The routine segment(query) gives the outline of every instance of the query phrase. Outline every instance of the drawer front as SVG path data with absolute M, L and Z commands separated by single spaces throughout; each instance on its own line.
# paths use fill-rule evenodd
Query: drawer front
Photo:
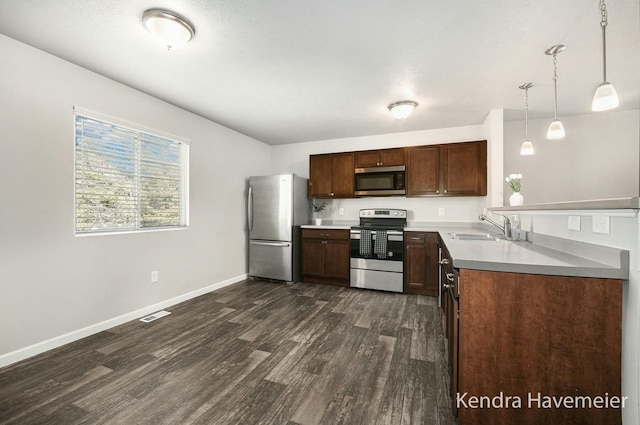
M 426 234 L 423 232 L 405 232 L 405 244 L 416 243 L 424 243 L 426 238 Z
M 350 230 L 342 229 L 302 229 L 302 237 L 312 239 L 339 239 L 348 240 L 350 237 Z

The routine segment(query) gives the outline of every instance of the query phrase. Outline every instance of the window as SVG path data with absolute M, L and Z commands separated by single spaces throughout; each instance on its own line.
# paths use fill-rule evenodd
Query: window
M 125 231 L 185 227 L 188 223 L 188 167 L 189 147 L 186 141 L 159 135 L 111 120 L 106 121 L 94 114 L 85 113 L 75 109 L 75 230 L 77 234 L 86 233 Z

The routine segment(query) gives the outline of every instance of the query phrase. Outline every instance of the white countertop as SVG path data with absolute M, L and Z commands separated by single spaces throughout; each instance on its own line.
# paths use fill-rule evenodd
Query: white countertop
M 439 231 L 441 237 L 453 260 L 453 264 L 456 268 L 547 275 L 624 279 L 629 279 L 629 251 L 552 237 L 528 234 L 535 242 L 502 240 L 492 241 L 469 241 L 452 239 L 449 231 Z
M 452 239 L 450 233 L 487 233 L 500 234 L 498 230 L 488 225 L 480 223 L 409 222 L 405 231 L 438 232 L 452 257 L 454 268 L 535 274 L 602 278 L 629 279 L 629 252 L 625 250 L 548 236 L 522 232 L 528 240 L 512 241 L 502 239 L 497 241 L 465 240 Z M 326 220 L 321 226 L 305 225 L 301 228 L 348 229 L 353 225 L 357 225 L 358 221 L 332 221 Z

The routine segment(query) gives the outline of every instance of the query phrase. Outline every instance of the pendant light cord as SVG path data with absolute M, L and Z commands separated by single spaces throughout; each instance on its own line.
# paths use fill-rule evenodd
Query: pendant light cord
M 525 141 L 527 141 L 529 140 L 528 135 L 528 86 L 525 90 L 525 137 Z
M 558 76 L 557 71 L 557 58 L 555 53 L 553 54 L 554 74 L 554 78 L 553 76 L 554 84 L 554 101 L 555 99 L 554 106 L 554 120 L 557 120 L 557 80 Z
M 608 24 L 608 17 L 605 2 L 604 0 L 600 0 L 600 7 L 602 19 L 600 24 L 602 29 L 603 57 L 603 81 L 605 82 L 607 81 L 606 74 L 606 28 Z

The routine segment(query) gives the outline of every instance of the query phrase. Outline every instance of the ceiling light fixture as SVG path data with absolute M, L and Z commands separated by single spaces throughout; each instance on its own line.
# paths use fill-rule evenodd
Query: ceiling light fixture
M 523 156 L 529 156 L 534 154 L 534 149 L 532 144 L 528 137 L 528 89 L 535 85 L 531 82 L 522 84 L 519 88 L 525 90 L 525 140 L 521 146 L 520 155 Z
M 597 89 L 594 96 L 592 104 L 592 111 L 604 111 L 613 109 L 619 106 L 619 99 L 615 89 L 611 83 L 607 82 L 606 73 L 606 27 L 608 23 L 606 7 L 604 0 L 600 0 L 600 8 L 602 17 L 600 25 L 602 29 L 602 37 L 603 71 L 603 82 Z
M 415 101 L 401 101 L 389 105 L 388 108 L 396 119 L 405 119 L 410 116 L 413 111 L 418 105 Z
M 556 55 L 564 50 L 567 47 L 564 45 L 555 45 L 546 50 L 545 54 L 553 56 L 554 72 L 554 119 L 551 123 L 548 129 L 547 135 L 547 139 L 554 140 L 561 139 L 565 137 L 565 131 L 564 127 L 562 123 L 557 117 L 557 77 L 558 79 L 557 70 L 557 60 Z
M 158 43 L 170 50 L 182 47 L 195 36 L 195 30 L 193 26 L 188 20 L 172 11 L 161 9 L 149 9 L 143 13 L 142 21 L 144 25 Z

